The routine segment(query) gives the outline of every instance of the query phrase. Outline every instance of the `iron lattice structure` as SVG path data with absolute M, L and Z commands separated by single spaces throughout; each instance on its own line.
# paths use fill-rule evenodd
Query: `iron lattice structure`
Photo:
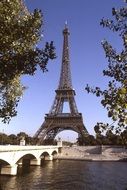
M 63 31 L 63 38 L 64 36 L 63 44 L 62 63 L 60 78 L 59 84 L 57 89 L 55 98 L 49 114 L 46 114 L 44 122 L 34 136 L 35 137 L 39 138 L 42 143 L 45 139 L 49 140 L 53 140 L 59 132 L 63 131 L 64 130 L 72 130 L 78 133 L 79 137 L 81 138 L 83 142 L 85 142 L 85 138 L 88 134 L 88 132 L 85 127 L 83 123 L 83 121 L 82 114 L 78 112 L 74 96 L 75 96 L 75 91 L 72 86 L 71 73 L 70 66 L 68 37 L 70 33 L 66 24 L 65 27 Z M 70 112 L 68 113 L 63 113 L 63 109 L 65 101 L 69 104 Z

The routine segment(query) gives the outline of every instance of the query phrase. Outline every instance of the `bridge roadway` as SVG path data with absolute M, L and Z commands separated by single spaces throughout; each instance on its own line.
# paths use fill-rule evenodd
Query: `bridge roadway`
M 29 160 L 30 165 L 41 165 L 41 161 L 42 159 L 49 160 L 54 160 L 56 153 L 57 155 L 60 147 L 59 145 L 55 146 L 27 146 L 9 145 L 0 145 L 0 174 L 9 175 L 15 175 L 17 174 L 17 170 L 18 166 L 23 164 L 25 160 Z

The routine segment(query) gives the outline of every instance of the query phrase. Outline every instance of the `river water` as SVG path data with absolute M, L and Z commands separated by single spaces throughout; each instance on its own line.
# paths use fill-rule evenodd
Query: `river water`
M 127 190 L 127 162 L 93 162 L 81 161 L 61 160 L 57 160 L 55 161 L 46 161 L 41 165 L 43 166 L 35 166 L 19 168 L 18 173 L 18 175 L 13 177 L 7 176 L 0 176 L 0 190 Z

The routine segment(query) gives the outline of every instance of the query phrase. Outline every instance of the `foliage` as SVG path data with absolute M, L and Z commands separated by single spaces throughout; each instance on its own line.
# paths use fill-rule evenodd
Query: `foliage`
M 0 144 L 2 145 L 7 144 L 14 145 L 18 145 L 20 144 L 20 140 L 21 140 L 23 136 L 26 144 L 27 145 L 36 145 L 39 139 L 35 138 L 34 138 L 30 136 L 24 132 L 21 132 L 17 134 L 18 135 L 12 134 L 8 135 L 3 133 L 0 133 Z
M 35 9 L 33 13 L 28 12 L 27 8 L 23 5 L 23 0 L 1 0 L 0 3 L 0 62 L 0 117 L 3 118 L 3 122 L 8 122 L 11 118 L 17 114 L 16 108 L 24 90 L 24 88 L 20 80 L 21 76 L 26 74 L 29 75 L 34 75 L 38 64 L 43 72 L 47 71 L 47 64 L 50 59 L 55 59 L 54 47 L 53 42 L 47 43 L 43 49 L 37 48 L 37 44 L 41 39 L 42 33 L 41 35 L 42 29 L 43 19 L 41 11 Z
M 77 139 L 77 142 L 76 142 L 79 146 L 90 145 L 96 145 L 96 140 L 94 136 L 92 135 L 86 135 L 84 140 L 80 135 Z
M 97 145 L 122 145 L 127 146 L 127 129 L 126 129 L 120 134 L 114 134 L 110 129 L 102 132 L 100 127 L 99 131 L 98 128 L 98 127 L 96 124 L 95 129 L 96 133 L 96 137 L 90 135 L 86 137 L 85 143 L 84 145 L 92 146 Z M 12 134 L 8 135 L 3 133 L 0 133 L 0 145 L 4 145 L 8 144 L 13 145 L 20 145 L 20 140 L 24 139 L 21 137 L 24 137 L 25 143 L 27 145 L 41 145 L 40 140 L 40 139 L 30 136 L 24 132 L 21 132 L 17 134 L 18 135 Z M 44 141 L 43 145 L 57 145 L 57 141 L 55 140 L 49 140 L 49 139 Z M 73 143 L 65 141 L 63 141 L 63 146 L 73 146 Z M 83 145 L 82 142 L 78 141 L 77 142 L 76 144 L 81 145 Z M 79 140 L 78 138 L 77 140 Z
M 62 146 L 72 146 L 74 144 L 72 142 L 66 141 L 62 141 Z
M 96 141 L 95 137 L 92 135 L 88 135 L 87 137 L 86 135 L 85 141 L 85 145 L 96 145 L 97 144 Z
M 0 133 L 0 144 L 5 145 L 3 144 L 8 144 L 9 140 L 8 136 L 6 134 L 2 133 Z
M 41 142 L 40 138 L 38 141 L 38 144 L 43 145 L 57 145 L 57 141 L 54 139 L 45 139 L 43 140 L 45 141 Z
M 3 122 L 5 122 L 9 120 L 11 116 L 12 117 L 15 116 L 17 112 L 16 112 L 15 108 L 17 107 L 18 103 L 19 100 L 23 93 L 23 88 L 25 88 L 21 85 L 20 80 L 20 76 L 15 76 L 15 78 L 14 79 L 7 82 L 6 85 L 2 84 L 0 84 L 0 96 L 1 94 L 0 103 L 0 117 L 3 118 Z
M 9 140 L 8 144 L 14 145 L 18 145 L 19 144 L 17 136 L 14 134 L 12 134 L 8 136 Z
M 102 41 L 102 45 L 105 52 L 106 57 L 108 60 L 108 68 L 103 71 L 103 75 L 106 76 L 110 77 L 110 78 L 107 89 L 103 90 L 99 87 L 97 87 L 94 89 L 88 86 L 87 84 L 86 88 L 87 92 L 95 94 L 98 97 L 102 97 L 101 104 L 107 109 L 108 113 L 108 117 L 112 118 L 112 119 L 116 125 L 116 132 L 121 132 L 127 125 L 127 7 L 123 7 L 119 9 L 118 10 L 114 8 L 112 10 L 112 15 L 114 18 L 113 20 L 107 19 L 102 19 L 100 23 L 103 27 L 105 27 L 109 28 L 112 32 L 117 32 L 122 40 L 123 44 L 123 48 L 120 53 L 117 53 L 116 49 L 112 47 L 112 45 L 107 41 L 106 40 Z M 97 127 L 104 125 L 105 124 L 101 124 Z M 106 123 L 105 127 L 109 127 Z
M 109 124 L 97 123 L 94 128 L 96 135 L 96 143 L 102 145 L 102 144 L 105 145 L 127 145 L 127 128 L 125 128 L 120 134 L 119 131 L 114 133 L 113 130 L 114 126 L 110 126 Z

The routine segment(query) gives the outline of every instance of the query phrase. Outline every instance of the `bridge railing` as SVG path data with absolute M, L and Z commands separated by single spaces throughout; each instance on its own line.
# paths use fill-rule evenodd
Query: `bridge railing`
M 14 151 L 18 151 L 33 150 L 39 150 L 44 149 L 42 150 L 47 149 L 52 149 L 60 147 L 58 146 L 52 146 L 54 145 L 50 146 L 52 145 L 42 146 L 26 146 L 12 145 L 0 145 L 0 152 L 5 152 Z

